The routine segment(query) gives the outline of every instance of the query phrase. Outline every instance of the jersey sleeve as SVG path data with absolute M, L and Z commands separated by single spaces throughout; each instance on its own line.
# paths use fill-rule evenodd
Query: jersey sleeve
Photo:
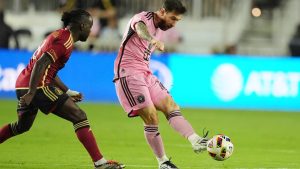
M 67 47 L 71 45 L 71 38 L 54 37 L 49 43 L 49 45 L 46 51 L 44 52 L 50 55 L 53 61 L 54 62 L 60 58 L 66 56 Z
M 64 45 L 60 43 L 53 42 L 52 45 L 51 43 L 48 49 L 45 53 L 49 54 L 51 57 L 53 61 L 54 62 L 65 55 L 66 49 Z
M 134 16 L 131 21 L 130 25 L 133 30 L 136 31 L 135 25 L 139 22 L 143 22 L 148 28 L 149 21 L 149 17 L 151 17 L 153 15 L 152 12 L 143 12 L 135 15 Z

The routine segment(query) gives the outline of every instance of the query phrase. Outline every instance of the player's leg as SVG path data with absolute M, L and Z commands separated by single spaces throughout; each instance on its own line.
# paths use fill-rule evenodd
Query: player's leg
M 169 122 L 170 126 L 176 131 L 189 140 L 195 152 L 198 153 L 206 150 L 206 145 L 208 140 L 207 140 L 204 135 L 204 138 L 200 137 L 194 130 L 190 123 L 182 116 L 179 106 L 174 102 L 173 98 L 169 95 L 166 96 L 166 97 L 155 102 L 155 107 L 159 110 L 163 112 Z
M 1 129 L 0 127 L 0 144 L 10 138 L 23 133 L 29 131 L 33 123 L 35 118 L 38 111 L 36 108 L 36 111 L 24 112 L 21 115 L 19 112 L 19 116 L 18 121 L 8 124 L 4 125 Z
M 96 143 L 96 141 L 90 128 L 89 121 L 88 123 L 87 117 L 84 111 L 83 111 L 69 98 L 68 98 L 59 110 L 52 111 L 54 112 L 52 113 L 60 117 L 73 123 L 73 126 L 76 134 L 81 143 L 82 143 L 89 153 L 94 162 L 95 162 L 103 158 L 102 154 L 100 152 L 98 147 Z
M 144 123 L 144 135 L 147 142 L 153 151 L 160 165 L 166 161 L 170 160 L 166 156 L 163 143 L 162 138 L 160 134 L 158 129 L 159 123 L 158 115 L 156 110 L 154 106 L 153 105 L 149 105 L 151 106 L 148 106 L 139 110 L 138 111 L 139 116 L 141 117 Z
M 111 161 L 107 161 L 103 156 L 100 151 L 96 142 L 96 140 L 91 129 L 85 112 L 78 107 L 69 97 L 60 108 L 52 112 L 56 115 L 73 123 L 74 129 L 79 140 L 83 145 L 90 155 L 94 163 L 96 169 L 104 169 L 108 168 L 115 169 L 119 169 L 124 168 L 124 165 L 117 163 L 119 162 Z
M 129 117 L 140 116 L 144 123 L 144 135 L 146 140 L 150 147 L 153 151 L 158 161 L 160 167 L 164 167 L 167 169 L 169 169 L 171 165 L 175 166 L 172 168 L 176 169 L 176 166 L 171 163 L 167 157 L 165 153 L 163 142 L 160 134 L 158 128 L 159 121 L 156 109 L 153 104 L 150 95 L 146 78 L 148 77 L 143 74 L 140 74 L 132 76 L 124 77 L 115 82 L 116 87 L 117 95 L 120 102 L 126 113 L 127 112 Z M 170 163 L 170 165 L 168 166 L 165 165 Z M 167 163 L 163 165 L 163 163 Z
M 36 109 L 31 103 L 29 106 L 23 106 L 21 107 L 19 103 L 18 106 L 17 110 L 18 114 L 18 121 L 8 124 L 4 125 L 1 129 L 0 127 L 0 144 L 12 137 L 23 133 L 30 130 L 35 118 L 38 111 L 37 107 Z M 26 93 L 27 93 L 27 90 L 17 90 L 17 93 L 18 99 Z
M 140 116 L 144 122 L 144 134 L 147 141 L 157 158 L 159 166 L 160 169 L 177 169 L 177 167 L 171 162 L 167 156 L 166 156 L 162 139 L 160 134 L 158 130 L 159 119 L 158 118 L 158 114 L 154 105 L 152 105 L 138 110 L 139 117 Z
M 207 139 L 201 137 L 197 134 L 196 133 L 191 125 L 182 115 L 180 111 L 180 107 L 175 103 L 173 99 L 170 95 L 165 87 L 153 76 L 152 82 L 153 81 L 155 81 L 155 83 L 152 87 L 150 93 L 151 91 L 151 96 L 156 109 L 163 112 L 169 122 L 169 123 L 172 128 L 190 141 L 195 152 L 198 153 L 202 151 L 206 150 L 206 145 Z

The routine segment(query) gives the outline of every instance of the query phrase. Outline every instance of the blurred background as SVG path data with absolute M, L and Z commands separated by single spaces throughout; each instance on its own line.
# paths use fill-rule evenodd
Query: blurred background
M 151 68 L 171 92 L 176 100 L 184 106 L 223 108 L 247 108 L 293 110 L 300 110 L 300 106 L 290 105 L 300 101 L 298 90 L 300 78 L 299 62 L 297 56 L 300 56 L 300 0 L 183 0 L 188 10 L 183 20 L 170 30 L 166 31 L 163 40 L 166 44 L 166 51 L 162 53 L 155 52 L 152 56 Z M 90 12 L 94 20 L 94 24 L 89 38 L 86 43 L 77 43 L 74 57 L 60 74 L 70 87 L 82 91 L 89 101 L 117 102 L 113 84 L 111 80 L 113 76 L 113 63 L 120 45 L 122 36 L 128 21 L 134 14 L 143 11 L 157 11 L 161 6 L 163 0 L 43 0 L 1 0 L 0 7 L 1 14 L 0 39 L 1 50 L 0 55 L 0 98 L 14 98 L 14 84 L 18 73 L 27 63 L 33 52 L 50 32 L 63 27 L 60 19 L 63 11 L 69 11 L 76 8 L 83 8 Z M 82 67 L 87 68 L 73 77 L 72 70 Z M 186 92 L 186 84 L 193 87 L 194 93 Z M 277 104 L 279 100 L 282 105 Z M 98 74 L 98 78 L 93 77 Z
M 183 21 L 178 23 L 177 28 L 169 32 L 172 36 L 166 39 L 170 47 L 169 50 L 178 52 L 202 54 L 221 53 L 275 56 L 292 55 L 289 45 L 291 40 L 296 33 L 300 21 L 299 0 L 189 0 L 183 0 L 188 9 L 188 12 Z M 48 33 L 62 26 L 60 22 L 60 18 L 62 11 L 67 11 L 77 8 L 82 8 L 86 9 L 93 15 L 95 22 L 89 44 L 78 49 L 80 50 L 113 51 L 118 49 L 121 36 L 129 18 L 134 14 L 144 10 L 149 11 L 156 11 L 161 5 L 161 0 L 83 0 L 48 0 L 44 1 L 34 0 L 1 0 L 1 7 L 3 22 L 1 22 L 1 30 L 11 28 L 12 30 L 11 37 L 16 36 L 16 40 L 12 38 L 8 39 L 9 43 L 3 42 L 2 47 L 26 49 L 34 50 Z M 6 41 L 10 34 L 2 31 L 1 40 Z M 29 38 L 31 43 L 27 43 Z

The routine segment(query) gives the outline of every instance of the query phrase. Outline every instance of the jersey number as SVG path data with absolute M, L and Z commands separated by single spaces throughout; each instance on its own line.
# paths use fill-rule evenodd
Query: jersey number
M 150 59 L 151 52 L 152 44 L 150 44 L 149 43 L 148 48 L 145 49 L 144 53 L 144 57 L 142 58 L 146 61 L 149 61 Z

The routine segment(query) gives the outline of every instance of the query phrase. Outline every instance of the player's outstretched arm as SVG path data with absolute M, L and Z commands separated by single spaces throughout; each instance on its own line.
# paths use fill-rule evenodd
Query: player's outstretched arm
M 163 51 L 164 51 L 164 43 L 161 42 L 153 38 L 150 34 L 148 30 L 146 25 L 142 22 L 137 22 L 135 26 L 136 30 L 137 33 L 140 38 L 145 40 L 151 43 L 151 45 L 155 46 L 158 50 Z

